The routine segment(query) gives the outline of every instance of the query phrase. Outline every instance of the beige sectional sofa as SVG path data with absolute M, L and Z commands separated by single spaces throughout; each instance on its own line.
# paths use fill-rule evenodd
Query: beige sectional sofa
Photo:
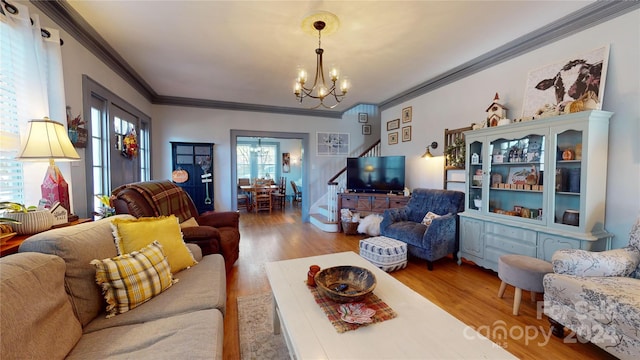
M 202 256 L 199 246 L 187 244 L 198 264 L 173 275 L 179 281 L 163 292 L 134 309 L 106 319 L 106 303 L 95 278 L 96 269 L 89 263 L 94 259 L 112 258 L 117 255 L 109 219 L 49 231 L 32 236 L 21 245 L 18 253 L 0 259 L 0 279 L 1 359 L 106 359 L 186 358 L 193 359 L 222 359 L 223 319 L 226 302 L 226 276 L 223 256 L 217 254 Z M 130 215 L 118 215 L 125 218 Z

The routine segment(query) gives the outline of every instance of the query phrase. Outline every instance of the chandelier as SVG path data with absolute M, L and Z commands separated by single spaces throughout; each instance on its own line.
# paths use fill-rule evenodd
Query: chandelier
M 255 145 L 250 148 L 250 152 L 251 152 L 255 153 L 259 155 L 263 153 L 266 153 L 267 150 L 261 146 L 261 140 L 262 139 L 258 138 L 258 143 L 257 148 Z
M 321 33 L 328 25 L 326 20 L 335 20 L 335 24 L 339 23 L 337 17 L 333 14 L 326 12 L 320 12 L 306 18 L 303 22 L 303 29 L 308 30 L 307 26 L 310 21 L 313 21 L 312 25 L 314 29 L 318 31 L 318 47 L 315 51 L 317 58 L 316 71 L 312 87 L 304 86 L 307 82 L 307 72 L 302 68 L 298 66 L 297 77 L 294 86 L 294 93 L 298 101 L 302 103 L 304 98 L 310 98 L 320 100 L 317 105 L 310 107 L 310 109 L 315 109 L 321 106 L 325 108 L 332 109 L 340 103 L 350 88 L 350 81 L 346 76 L 340 77 L 338 69 L 333 66 L 329 72 L 329 85 L 326 81 L 323 66 L 323 54 L 324 50 L 321 47 Z M 335 102 L 332 106 L 325 103 L 326 98 L 331 102 Z

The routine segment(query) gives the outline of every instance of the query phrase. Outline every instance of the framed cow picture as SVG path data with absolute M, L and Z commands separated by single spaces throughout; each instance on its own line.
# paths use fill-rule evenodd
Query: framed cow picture
M 541 113 L 563 114 L 567 105 L 576 100 L 587 97 L 595 98 L 596 109 L 601 109 L 604 92 L 609 53 L 609 44 L 597 49 L 565 59 L 529 72 L 525 91 L 522 118 L 524 119 L 540 117 Z

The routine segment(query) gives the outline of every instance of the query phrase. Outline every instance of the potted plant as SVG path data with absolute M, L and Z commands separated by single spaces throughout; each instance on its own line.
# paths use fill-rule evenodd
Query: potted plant
M 96 198 L 100 200 L 100 207 L 97 212 L 93 212 L 93 215 L 98 217 L 102 219 L 107 217 L 114 216 L 115 214 L 115 210 L 111 205 L 111 199 L 109 195 L 96 195 Z
M 50 229 L 53 224 L 53 216 L 48 209 L 39 210 L 33 206 L 27 207 L 23 204 L 12 202 L 0 202 L 0 208 L 3 212 L 1 217 L 1 221 L 10 223 L 14 231 L 21 235 L 30 235 Z
M 455 168 L 465 169 L 465 140 L 463 137 L 459 137 L 454 140 L 453 144 L 450 144 L 445 150 L 446 164 Z
M 71 141 L 74 146 L 78 141 L 79 135 L 78 137 L 79 129 L 86 123 L 82 119 L 79 113 L 75 118 L 71 118 L 70 113 L 70 108 L 68 108 L 69 113 L 67 115 L 68 134 Z

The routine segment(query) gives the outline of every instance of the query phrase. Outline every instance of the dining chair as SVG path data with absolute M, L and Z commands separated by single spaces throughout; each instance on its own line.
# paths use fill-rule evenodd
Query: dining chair
M 278 185 L 278 189 L 274 191 L 271 193 L 273 205 L 274 208 L 278 208 L 282 210 L 286 209 L 285 208 L 286 190 L 286 177 L 281 177 Z
M 253 199 L 253 207 L 256 213 L 260 211 L 267 211 L 271 212 L 272 208 L 272 202 L 271 191 L 269 188 L 261 187 L 257 187 L 254 194 Z
M 292 204 L 297 204 L 301 203 L 302 199 L 302 193 L 298 188 L 296 184 L 293 180 L 290 181 L 293 191 L 293 197 Z
M 238 181 L 237 200 L 237 204 L 238 210 L 244 207 L 246 211 L 249 212 L 252 210 L 252 204 L 251 200 L 250 193 L 240 188 L 242 186 L 250 186 L 250 178 L 239 178 Z

